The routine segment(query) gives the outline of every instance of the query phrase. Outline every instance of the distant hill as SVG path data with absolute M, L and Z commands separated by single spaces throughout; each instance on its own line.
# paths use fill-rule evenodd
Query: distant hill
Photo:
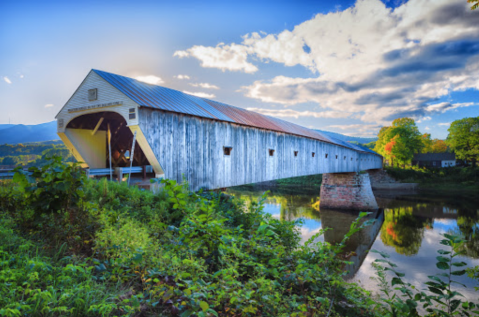
M 335 138 L 346 142 L 357 142 L 361 144 L 364 144 L 372 142 L 377 140 L 377 137 L 371 138 L 358 137 L 348 136 L 341 134 L 333 132 L 326 131 L 320 130 L 315 130 L 319 132 Z
M 56 133 L 56 121 L 55 121 L 45 123 L 36 125 L 25 125 L 21 124 L 13 125 L 0 125 L 0 144 L 11 144 L 26 143 L 47 141 L 56 140 L 60 139 Z
M 0 124 L 0 130 L 2 130 L 13 126 L 16 124 Z

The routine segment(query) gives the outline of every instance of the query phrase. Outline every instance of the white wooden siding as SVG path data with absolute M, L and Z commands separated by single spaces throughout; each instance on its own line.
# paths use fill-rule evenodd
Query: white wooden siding
M 192 190 L 221 188 L 285 178 L 326 173 L 354 172 L 382 167 L 382 158 L 378 155 L 362 152 L 308 138 L 230 123 L 140 107 L 139 112 L 139 126 L 168 179 L 173 179 L 181 182 L 183 178 L 187 180 Z M 231 156 L 225 156 L 223 152 L 223 146 L 232 146 Z M 275 149 L 274 155 L 269 157 L 269 149 Z M 298 156 L 294 157 L 294 151 L 298 151 Z M 317 153 L 312 158 L 312 152 Z

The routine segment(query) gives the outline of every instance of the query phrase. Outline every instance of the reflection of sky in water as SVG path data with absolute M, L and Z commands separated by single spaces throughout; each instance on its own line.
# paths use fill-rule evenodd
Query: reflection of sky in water
M 416 201 L 416 196 L 409 196 L 410 200 L 377 196 L 379 206 L 386 207 L 384 214 L 384 222 L 369 233 L 374 235 L 379 228 L 371 249 L 389 253 L 391 261 L 398 265 L 398 271 L 407 273 L 403 280 L 416 286 L 424 289 L 424 282 L 428 281 L 427 276 L 443 272 L 436 267 L 437 250 L 448 248 L 439 243 L 442 238 L 441 234 L 448 232 L 460 232 L 456 218 L 461 216 L 460 210 L 455 206 L 441 197 L 433 196 L 434 200 Z M 294 219 L 298 217 L 304 219 L 300 231 L 303 243 L 319 232 L 323 224 L 327 226 L 336 225 L 338 232 L 347 229 L 355 216 L 349 216 L 351 220 L 343 213 L 332 211 L 319 212 L 314 210 L 312 203 L 317 202 L 317 194 L 305 195 L 290 195 L 278 193 L 270 193 L 263 210 L 277 219 Z M 374 270 L 371 264 L 374 260 L 380 258 L 380 254 L 372 253 L 358 255 L 358 264 L 364 259 L 357 272 L 352 276 L 351 280 L 359 282 L 367 289 L 376 290 L 377 283 L 369 278 L 374 276 Z M 474 291 L 474 287 L 479 284 L 465 276 L 455 277 L 455 280 L 468 286 L 467 290 L 460 286 L 455 288 L 471 300 L 477 301 L 479 296 Z M 462 209 L 462 216 L 471 218 L 473 225 L 477 226 L 477 203 L 471 202 Z M 233 193 L 248 201 L 253 200 L 258 201 L 263 192 L 248 192 L 245 196 L 240 190 Z M 460 256 L 456 260 L 466 262 L 468 267 L 479 265 L 479 260 L 464 256 Z M 365 249 L 365 240 L 356 242 L 360 246 L 357 251 Z M 412 248 L 407 242 L 416 243 Z M 324 235 L 319 239 L 324 242 Z M 399 235 L 391 239 L 395 234 Z M 477 254 L 479 250 L 473 250 Z
M 436 231 L 441 231 L 439 232 L 444 233 L 446 232 L 457 228 L 457 221 L 454 219 L 434 219 L 434 224 L 433 226 Z
M 263 211 L 272 215 L 276 218 L 280 219 L 280 210 L 281 206 L 280 204 L 276 204 L 266 203 L 263 205 L 264 207 Z
M 428 276 L 440 273 L 444 273 L 444 271 L 437 269 L 436 265 L 437 250 L 442 249 L 447 249 L 447 247 L 439 243 L 443 238 L 442 234 L 458 227 L 455 219 L 434 219 L 433 229 L 425 229 L 421 245 L 417 254 L 410 256 L 398 254 L 393 247 L 385 245 L 378 235 L 371 249 L 388 253 L 390 256 L 389 260 L 398 266 L 397 270 L 406 274 L 402 281 L 410 283 L 420 289 L 424 288 L 424 283 L 429 281 Z M 362 265 L 351 280 L 359 282 L 366 288 L 372 290 L 376 289 L 376 282 L 369 277 L 376 275 L 371 264 L 376 259 L 382 258 L 379 254 L 370 252 L 366 257 Z M 467 277 L 467 275 L 461 276 L 453 276 L 453 280 L 463 284 L 467 285 L 467 289 L 461 286 L 454 285 L 453 288 L 461 293 L 470 300 L 477 301 L 479 296 L 474 290 L 474 286 L 479 286 L 478 283 Z M 468 267 L 479 265 L 479 260 L 470 258 L 465 256 L 457 256 L 455 261 L 462 261 L 466 262 Z M 388 272 L 391 279 L 394 275 Z
M 306 242 L 312 236 L 318 233 L 321 228 L 321 219 L 314 219 L 300 218 L 304 220 L 300 230 L 302 237 L 302 243 Z M 272 215 L 274 218 L 279 219 L 281 218 L 281 204 L 265 203 L 263 211 Z M 324 237 L 320 237 L 319 241 L 324 241 Z
M 301 225 L 301 230 L 302 240 L 301 238 L 302 243 L 308 241 L 311 237 L 319 232 L 322 226 L 321 225 L 321 220 L 305 219 L 304 220 L 302 227 Z M 324 242 L 324 236 L 320 236 L 318 240 Z

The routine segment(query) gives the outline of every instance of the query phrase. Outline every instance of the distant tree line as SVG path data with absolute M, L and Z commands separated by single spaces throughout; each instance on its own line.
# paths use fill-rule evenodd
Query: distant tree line
M 39 143 L 23 144 L 17 144 L 13 145 L 9 144 L 0 145 L 0 166 L 22 166 L 26 167 L 35 166 L 40 167 L 46 164 L 46 157 L 61 156 L 64 162 L 72 161 L 74 160 L 68 149 L 60 142 L 37 142 Z
M 378 140 L 365 145 L 385 157 L 391 165 L 403 165 L 410 164 L 413 158 L 415 153 L 442 153 L 450 151 L 455 153 L 457 159 L 467 160 L 474 165 L 479 157 L 479 117 L 474 118 L 466 118 L 454 121 L 448 130 L 449 134 L 446 140 L 431 139 L 431 135 L 427 133 L 421 134 L 413 119 L 409 118 L 400 118 L 393 121 L 391 126 L 381 128 L 378 135 Z

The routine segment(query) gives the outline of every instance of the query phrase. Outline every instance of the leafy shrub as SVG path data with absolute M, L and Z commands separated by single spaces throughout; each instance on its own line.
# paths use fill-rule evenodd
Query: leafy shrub
M 74 257 L 64 257 L 65 247 L 61 248 L 51 257 L 47 256 L 37 248 L 35 244 L 17 235 L 13 229 L 14 222 L 7 218 L 0 218 L 0 316 L 67 316 L 109 315 L 120 312 L 121 306 L 115 299 L 117 291 L 107 286 L 96 283 L 91 273 L 92 267 Z M 93 307 L 104 314 L 92 314 Z
M 106 220 L 103 228 L 96 233 L 95 242 L 95 250 L 105 256 L 111 258 L 131 258 L 138 250 L 147 256 L 151 255 L 151 251 L 153 242 L 147 229 L 142 224 L 135 220 L 130 218 L 118 219 L 114 223 L 110 223 L 109 219 Z
M 465 266 L 468 264 L 461 261 L 455 261 L 455 257 L 465 253 L 461 249 L 465 242 L 462 238 L 448 234 L 443 234 L 444 238 L 439 242 L 443 245 L 447 246 L 448 250 L 441 249 L 437 251 L 438 253 L 436 267 L 445 272 L 438 274 L 428 276 L 429 281 L 425 283 L 427 288 L 427 292 L 417 290 L 409 283 L 404 283 L 402 279 L 406 274 L 397 271 L 397 265 L 388 260 L 389 256 L 384 252 L 372 251 L 380 254 L 383 259 L 375 259 L 373 266 L 375 269 L 381 292 L 386 296 L 381 299 L 381 304 L 385 310 L 386 316 L 419 316 L 418 309 L 419 305 L 428 313 L 427 316 L 451 316 L 455 315 L 464 316 L 471 316 L 471 313 L 475 315 L 479 313 L 479 305 L 463 300 L 463 295 L 459 292 L 451 289 L 451 285 L 455 284 L 462 285 L 462 284 L 454 280 L 454 276 L 460 276 L 466 274 Z M 395 276 L 387 282 L 386 271 L 391 271 Z
M 416 182 L 428 184 L 444 184 L 448 185 L 455 184 L 474 185 L 479 185 L 479 168 L 475 167 L 460 167 L 436 168 L 421 168 L 416 166 L 412 166 L 407 168 L 387 167 L 386 170 L 391 176 L 398 180 L 405 182 Z

